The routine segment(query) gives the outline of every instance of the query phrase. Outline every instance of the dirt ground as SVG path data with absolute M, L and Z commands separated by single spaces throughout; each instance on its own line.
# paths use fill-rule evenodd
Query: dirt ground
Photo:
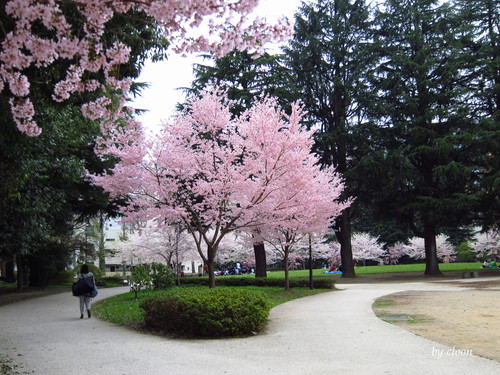
M 409 317 L 414 320 L 404 321 L 390 319 L 390 322 L 416 334 L 446 345 L 456 349 L 457 356 L 461 352 L 477 355 L 498 361 L 500 360 L 500 280 L 469 283 L 458 283 L 449 281 L 452 285 L 463 287 L 462 291 L 431 292 L 413 291 L 392 294 L 378 299 L 373 306 L 375 313 L 381 318 L 395 319 Z

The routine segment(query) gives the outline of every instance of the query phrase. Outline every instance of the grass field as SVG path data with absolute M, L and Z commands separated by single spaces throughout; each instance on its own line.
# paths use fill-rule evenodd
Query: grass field
M 357 275 L 369 274 L 394 273 L 419 272 L 424 273 L 425 269 L 425 263 L 419 263 L 417 264 L 385 265 L 379 266 L 359 266 L 354 269 Z M 442 263 L 439 265 L 441 272 L 454 271 L 472 271 L 481 269 L 482 263 Z M 292 270 L 290 273 L 290 278 L 309 278 L 309 270 Z M 340 277 L 340 274 L 324 274 L 325 269 L 313 269 L 313 277 Z M 268 277 L 273 278 L 284 278 L 284 271 L 274 271 L 268 273 Z

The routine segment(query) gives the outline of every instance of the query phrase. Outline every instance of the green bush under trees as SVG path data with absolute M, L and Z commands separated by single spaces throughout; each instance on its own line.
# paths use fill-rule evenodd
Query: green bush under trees
M 140 307 L 145 311 L 144 320 L 148 328 L 186 337 L 222 337 L 248 335 L 258 331 L 266 324 L 270 309 L 268 297 L 260 291 L 246 291 L 222 288 L 210 289 L 188 288 L 175 288 L 159 295 L 147 299 L 141 303 Z
M 131 290 L 135 293 L 135 297 L 137 298 L 138 292 L 151 289 L 158 290 L 170 288 L 175 285 L 175 278 L 170 268 L 164 264 L 156 263 L 146 264 L 137 266 L 133 268 L 130 282 Z

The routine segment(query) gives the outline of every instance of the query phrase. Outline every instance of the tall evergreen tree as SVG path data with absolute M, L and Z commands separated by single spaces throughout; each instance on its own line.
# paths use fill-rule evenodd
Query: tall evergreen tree
M 221 58 L 209 60 L 214 63 L 206 65 L 200 64 L 195 65 L 194 72 L 195 78 L 192 83 L 192 87 L 185 90 L 188 94 L 198 94 L 209 84 L 215 84 L 227 90 L 229 99 L 236 101 L 232 113 L 239 114 L 251 107 L 255 97 L 267 94 L 277 98 L 283 107 L 287 107 L 295 99 L 293 91 L 289 87 L 290 80 L 287 69 L 283 66 L 282 56 L 266 53 L 257 57 L 253 56 L 246 51 L 234 50 Z M 206 59 L 212 59 L 207 54 Z
M 308 112 L 308 126 L 318 129 L 316 140 L 316 150 L 321 156 L 321 160 L 324 165 L 332 165 L 344 176 L 346 183 L 346 196 L 360 196 L 366 184 L 356 173 L 356 165 L 369 151 L 372 146 L 370 140 L 370 129 L 362 103 L 366 100 L 368 95 L 365 74 L 373 62 L 368 48 L 370 24 L 370 12 L 364 0 L 318 0 L 312 3 L 303 3 L 295 17 L 295 29 L 294 38 L 284 50 L 287 57 L 287 63 L 293 74 L 293 78 L 298 94 Z M 347 209 L 337 218 L 335 228 L 336 237 L 341 245 L 341 254 L 343 269 L 343 277 L 355 277 L 351 243 L 351 220 L 359 200 L 351 208 Z
M 482 188 L 481 205 L 478 217 L 478 223 L 486 229 L 500 227 L 500 156 L 498 152 L 500 139 L 500 8 L 496 0 L 455 0 L 460 18 L 466 27 L 464 31 L 460 36 L 464 43 L 462 52 L 466 89 L 463 101 L 467 103 L 469 118 L 483 131 L 484 147 L 479 151 L 483 156 L 483 165 L 480 183 Z
M 424 237 L 426 257 L 426 274 L 433 275 L 440 274 L 436 250 L 436 236 L 447 226 L 467 225 L 473 221 L 470 212 L 477 211 L 480 194 L 477 183 L 479 175 L 484 169 L 480 158 L 484 158 L 485 135 L 468 114 L 469 109 L 464 101 L 464 77 L 462 73 L 462 41 L 459 37 L 464 31 L 462 23 L 448 4 L 435 0 L 387 0 L 376 14 L 377 31 L 374 36 L 374 41 L 380 53 L 379 64 L 372 78 L 378 98 L 371 108 L 383 133 L 383 140 L 386 150 L 380 157 L 380 166 L 372 171 L 381 180 L 385 180 L 386 184 L 378 196 L 378 209 L 410 226 L 416 236 Z

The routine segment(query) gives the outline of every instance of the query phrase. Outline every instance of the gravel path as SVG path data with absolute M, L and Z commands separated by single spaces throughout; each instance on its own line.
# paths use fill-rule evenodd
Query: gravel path
M 177 340 L 141 334 L 94 318 L 80 320 L 77 300 L 68 293 L 43 297 L 0 307 L 0 353 L 11 358 L 19 373 L 56 375 L 89 374 L 97 375 L 202 374 L 271 374 L 275 375 L 362 374 L 463 374 L 492 375 L 500 374 L 500 363 L 472 355 L 420 337 L 376 318 L 371 309 L 372 302 L 380 296 L 404 290 L 460 290 L 456 287 L 440 283 L 411 283 L 385 284 L 366 284 L 338 285 L 343 290 L 298 299 L 273 308 L 266 331 L 254 337 L 222 340 Z M 125 292 L 128 288 L 101 289 L 98 299 Z

